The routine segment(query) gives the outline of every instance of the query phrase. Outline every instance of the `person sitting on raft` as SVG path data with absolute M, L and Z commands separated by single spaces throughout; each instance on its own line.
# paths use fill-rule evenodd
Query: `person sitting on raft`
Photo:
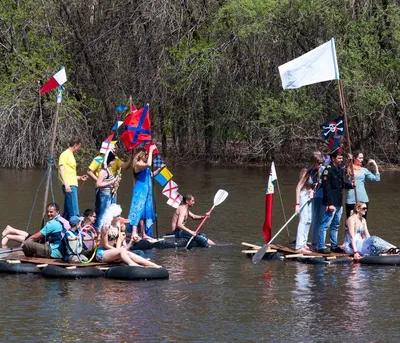
M 76 216 L 72 216 L 69 221 L 71 228 L 67 231 L 65 235 L 66 253 L 65 260 L 76 263 L 89 261 L 87 257 L 81 254 L 83 249 L 83 239 L 80 228 L 81 219 Z
M 99 246 L 96 252 L 96 260 L 99 262 L 109 263 L 122 261 L 130 266 L 142 266 L 160 268 L 162 267 L 146 259 L 127 250 L 125 243 L 125 236 L 121 231 L 120 217 L 122 210 L 120 206 L 116 204 L 111 204 L 106 210 L 104 214 Z
M 43 228 L 38 232 L 32 235 L 31 235 L 24 231 L 13 228 L 11 226 L 7 226 L 3 232 L 2 243 L 3 247 L 6 247 L 8 240 L 13 240 L 22 243 L 23 252 L 26 256 L 31 257 L 61 258 L 62 256 L 59 247 L 62 237 L 62 231 L 65 229 L 69 229 L 69 225 L 67 221 L 59 215 L 59 206 L 55 203 L 51 203 L 47 205 L 46 210 L 47 216 L 49 220 Z M 39 241 L 44 241 L 44 243 L 39 243 Z
M 362 256 L 366 255 L 375 256 L 386 253 L 393 254 L 398 254 L 399 250 L 393 245 L 389 243 L 377 236 L 370 236 L 365 218 L 363 217 L 367 209 L 365 202 L 357 202 L 354 207 L 349 218 L 346 221 L 345 236 L 344 249 L 346 253 L 353 254 L 355 259 L 358 259 Z
M 193 231 L 186 227 L 186 222 L 189 215 L 191 219 L 198 220 L 203 219 L 207 216 L 209 216 L 209 212 L 204 215 L 196 215 L 190 212 L 189 208 L 193 207 L 195 200 L 193 195 L 189 194 L 184 196 L 183 197 L 182 202 L 179 206 L 174 213 L 172 220 L 172 232 L 176 238 L 185 238 L 189 240 L 192 236 L 195 236 L 193 240 L 197 242 L 200 246 L 205 247 L 209 247 L 216 244 L 212 240 L 208 239 L 206 235 L 202 233 L 197 234 Z

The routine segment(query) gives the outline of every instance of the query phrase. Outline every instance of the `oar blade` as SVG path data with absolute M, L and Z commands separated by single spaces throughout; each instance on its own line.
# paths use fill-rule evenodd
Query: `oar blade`
M 253 264 L 257 264 L 258 262 L 262 260 L 270 245 L 271 244 L 265 244 L 253 255 L 252 260 Z
M 228 197 L 229 193 L 227 191 L 220 189 L 219 189 L 215 195 L 214 200 L 214 206 L 217 206 L 223 202 Z

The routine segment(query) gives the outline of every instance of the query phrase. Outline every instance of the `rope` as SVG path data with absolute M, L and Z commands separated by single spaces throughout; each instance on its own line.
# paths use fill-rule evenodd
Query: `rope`
M 31 222 L 33 212 L 37 199 L 39 192 L 39 190 L 48 173 L 49 173 L 49 169 L 51 172 L 51 167 L 50 164 L 40 183 L 39 184 L 38 188 L 37 188 L 33 203 L 30 213 L 26 229 L 26 231 L 27 233 Z
M 279 192 L 279 196 L 281 205 L 284 218 L 284 222 L 286 223 L 287 221 L 284 207 L 281 193 L 279 185 L 279 183 L 278 179 L 276 179 L 278 191 Z M 289 227 L 287 225 L 286 230 L 287 234 L 289 243 L 291 242 L 289 231 Z

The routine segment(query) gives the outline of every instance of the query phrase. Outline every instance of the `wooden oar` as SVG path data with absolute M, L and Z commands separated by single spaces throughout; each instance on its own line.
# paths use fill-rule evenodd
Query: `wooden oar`
M 212 207 L 208 213 L 211 214 L 211 213 L 216 205 L 217 206 L 223 202 L 227 197 L 230 194 L 226 191 L 221 189 L 219 190 L 218 190 L 214 197 L 214 202 Z M 194 234 L 189 240 L 186 246 L 186 248 L 187 250 L 189 245 L 193 239 L 197 234 L 200 229 L 203 225 L 206 220 L 209 216 L 205 216 L 200 224 L 196 230 Z
M 263 258 L 269 247 L 272 242 L 288 224 L 292 221 L 294 217 L 296 217 L 298 213 L 296 211 L 289 219 L 281 228 L 275 235 L 276 236 L 272 237 L 270 241 L 266 244 L 262 246 L 262 248 L 257 251 L 252 258 L 252 262 L 255 264 L 257 264 Z M 299 214 L 302 209 L 310 200 L 309 200 L 303 204 L 299 210 Z

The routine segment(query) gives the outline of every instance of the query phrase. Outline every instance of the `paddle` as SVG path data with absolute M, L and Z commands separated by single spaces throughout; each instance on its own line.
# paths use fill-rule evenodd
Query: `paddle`
M 211 214 L 212 210 L 213 212 L 214 207 L 219 205 L 227 198 L 228 194 L 228 192 L 224 190 L 220 189 L 221 190 L 218 190 L 214 197 L 214 202 L 212 207 L 208 213 Z M 188 249 L 189 245 L 200 229 L 203 225 L 206 220 L 209 216 L 205 216 L 200 224 L 197 228 L 194 235 L 190 238 L 186 246 L 186 249 Z
M 298 213 L 295 212 L 289 219 L 281 228 L 269 242 L 261 247 L 254 255 L 252 258 L 252 262 L 255 264 L 257 264 L 264 256 L 269 247 L 272 242 L 279 234 L 293 219 Z M 310 200 L 306 201 L 301 207 L 299 211 L 299 214 L 302 209 Z
M 0 254 L 11 253 L 17 251 L 21 251 L 24 249 L 20 248 L 13 248 L 5 249 L 1 248 L 0 250 Z

